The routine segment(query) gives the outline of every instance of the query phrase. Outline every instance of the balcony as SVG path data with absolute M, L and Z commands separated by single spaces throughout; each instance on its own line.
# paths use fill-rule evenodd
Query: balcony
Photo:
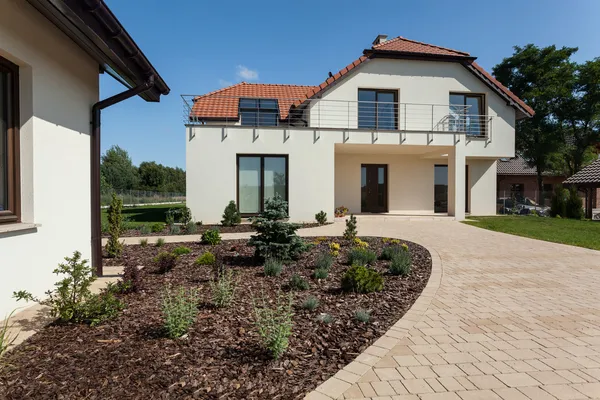
M 212 95 L 202 97 L 182 95 L 184 120 L 185 125 L 241 126 L 267 128 L 272 127 L 295 129 L 328 130 L 441 134 L 464 134 L 469 138 L 491 139 L 494 117 L 486 115 L 478 115 L 476 109 L 463 105 L 359 101 L 329 100 L 316 99 L 304 100 L 290 98 L 262 99 Z

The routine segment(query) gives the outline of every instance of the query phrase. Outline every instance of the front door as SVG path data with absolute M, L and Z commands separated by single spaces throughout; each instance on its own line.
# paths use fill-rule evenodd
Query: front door
M 387 165 L 377 164 L 361 164 L 361 212 L 368 212 L 379 213 L 388 211 L 387 195 L 388 191 L 387 184 Z

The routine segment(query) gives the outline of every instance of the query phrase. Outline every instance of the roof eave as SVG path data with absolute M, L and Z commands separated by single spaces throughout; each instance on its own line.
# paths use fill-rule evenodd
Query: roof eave
M 36 9 L 93 58 L 104 70 L 111 69 L 126 83 L 131 87 L 135 87 L 147 81 L 150 76 L 154 76 L 155 85 L 149 90 L 139 95 L 146 101 L 158 102 L 161 95 L 167 95 L 170 91 L 168 86 L 114 15 L 102 0 L 26 0 Z
M 417 52 L 412 52 L 392 50 L 364 49 L 363 54 L 368 57 L 373 58 L 379 57 L 386 58 L 409 59 L 435 61 L 452 62 L 461 61 L 472 61 L 476 60 L 476 57 L 464 55 L 450 55 L 432 54 Z

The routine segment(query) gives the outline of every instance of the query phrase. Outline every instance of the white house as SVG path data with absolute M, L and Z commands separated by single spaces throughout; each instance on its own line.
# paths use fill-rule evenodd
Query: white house
M 57 280 L 52 271 L 63 258 L 78 250 L 101 272 L 99 176 L 100 146 L 100 110 L 119 101 L 138 94 L 148 101 L 156 101 L 170 90 L 102 0 L 0 0 L 0 274 L 0 320 L 17 306 L 11 296 L 14 290 L 27 289 L 39 296 Z M 109 73 L 125 85 L 126 92 L 99 102 L 99 72 Z
M 187 202 L 196 220 L 211 223 L 218 222 L 227 203 L 235 199 L 242 215 L 251 215 L 261 211 L 265 200 L 277 193 L 288 200 L 290 219 L 294 221 L 313 221 L 316 213 L 323 209 L 333 219 L 334 207 L 345 206 L 353 213 L 422 214 L 447 213 L 460 221 L 468 211 L 471 215 L 492 215 L 496 213 L 496 160 L 514 155 L 515 120 L 532 116 L 534 111 L 478 65 L 473 57 L 467 53 L 397 37 L 388 41 L 386 35 L 379 35 L 370 49 L 365 50 L 362 56 L 318 86 L 303 86 L 241 83 L 200 96 L 184 97 L 186 112 L 186 132 Z

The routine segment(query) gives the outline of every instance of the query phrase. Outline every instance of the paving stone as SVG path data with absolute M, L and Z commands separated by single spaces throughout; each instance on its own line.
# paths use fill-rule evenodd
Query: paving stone
M 480 375 L 476 376 L 468 376 L 467 379 L 473 383 L 478 389 L 490 389 L 505 388 L 506 386 L 505 384 L 492 375 Z
M 512 373 L 508 374 L 498 374 L 494 376 L 505 384 L 510 387 L 531 386 L 536 386 L 540 384 L 539 382 L 534 379 L 529 375 L 525 373 Z
M 414 394 L 433 393 L 434 391 L 426 382 L 424 379 L 409 379 L 401 381 L 409 393 Z
M 540 387 L 542 389 L 555 397 L 560 400 L 576 400 L 589 398 L 587 396 L 567 385 L 544 385 Z
M 497 394 L 490 390 L 474 390 L 472 391 L 461 391 L 457 393 L 462 400 L 503 400 Z

